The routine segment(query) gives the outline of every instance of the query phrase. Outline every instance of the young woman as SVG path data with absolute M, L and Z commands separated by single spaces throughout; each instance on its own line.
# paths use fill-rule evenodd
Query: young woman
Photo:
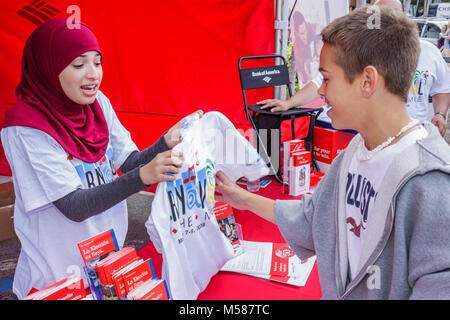
M 81 256 L 77 248 L 77 243 L 108 229 L 114 229 L 119 246 L 123 246 L 128 225 L 126 198 L 152 184 L 172 179 L 168 172 L 176 173 L 182 161 L 182 155 L 174 155 L 170 149 L 179 142 L 176 133 L 180 123 L 174 126 L 149 148 L 139 151 L 127 131 L 120 123 L 108 99 L 99 89 L 102 79 L 102 54 L 95 36 L 86 25 L 81 24 L 79 29 L 68 29 L 65 17 L 44 22 L 28 38 L 23 52 L 21 81 L 16 90 L 17 104 L 7 112 L 1 133 L 5 153 L 12 170 L 16 196 L 14 218 L 15 230 L 21 242 L 21 251 L 15 273 L 13 290 L 19 299 L 23 298 L 33 289 L 41 289 L 76 273 L 84 278 Z M 118 169 L 125 174 L 118 177 Z

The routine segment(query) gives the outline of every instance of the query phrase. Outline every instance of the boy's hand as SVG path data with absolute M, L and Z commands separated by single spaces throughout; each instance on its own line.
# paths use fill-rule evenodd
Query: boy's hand
M 175 146 L 181 142 L 181 138 L 180 125 L 182 120 L 181 120 L 175 124 L 164 136 L 165 141 L 170 150 L 171 149 Z M 197 110 L 197 111 L 191 114 L 192 115 L 196 113 L 198 114 L 200 118 L 203 116 L 204 112 L 201 110 Z
M 180 167 L 181 167 L 184 160 L 183 154 L 177 150 L 170 150 L 160 153 L 151 161 L 145 165 L 141 167 L 139 172 L 142 182 L 146 185 L 150 185 L 164 181 L 172 181 L 176 178 L 174 176 L 166 173 L 177 174 Z
M 222 171 L 218 171 L 215 178 L 216 185 L 215 190 L 218 194 L 215 195 L 215 199 L 221 201 L 225 202 L 237 209 L 242 210 L 248 210 L 247 206 L 248 202 L 247 200 L 250 194 L 248 191 L 240 187 L 236 184 Z

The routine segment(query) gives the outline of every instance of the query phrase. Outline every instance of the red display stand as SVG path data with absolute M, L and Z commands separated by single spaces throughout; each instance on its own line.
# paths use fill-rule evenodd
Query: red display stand
M 319 166 L 321 172 L 326 172 L 329 167 L 336 156 L 347 147 L 348 144 L 355 134 L 350 132 L 336 130 L 332 128 L 327 128 L 319 126 L 314 126 L 314 156 Z

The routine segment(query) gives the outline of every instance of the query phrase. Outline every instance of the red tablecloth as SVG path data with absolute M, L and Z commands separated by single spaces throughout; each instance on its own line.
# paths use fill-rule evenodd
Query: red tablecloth
M 213 277 L 208 286 L 198 297 L 199 300 L 309 300 L 318 299 L 322 296 L 317 270 L 317 265 L 315 264 L 307 281 L 304 287 L 298 287 L 267 280 L 257 278 L 232 272 L 220 272 Z M 241 225 L 244 240 L 252 241 L 271 242 L 285 242 L 276 225 L 270 223 L 251 212 L 238 210 L 234 209 L 235 221 Z M 266 188 L 261 188 L 258 194 L 275 199 L 296 199 L 288 195 L 288 189 L 276 181 L 272 181 Z M 137 252 L 144 259 L 151 258 L 154 266 L 157 277 L 161 277 L 162 257 L 155 249 L 151 242 Z

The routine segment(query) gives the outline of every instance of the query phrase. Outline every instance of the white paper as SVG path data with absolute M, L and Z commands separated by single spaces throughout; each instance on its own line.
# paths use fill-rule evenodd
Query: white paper
M 289 273 L 285 276 L 275 276 L 271 274 L 271 270 L 273 251 L 273 243 L 267 242 L 241 241 L 243 252 L 239 255 L 230 260 L 222 267 L 221 271 L 236 272 L 274 281 L 280 282 L 296 286 L 304 286 L 307 280 L 316 260 L 316 256 L 311 257 L 305 261 L 300 260 L 297 256 L 289 257 Z

